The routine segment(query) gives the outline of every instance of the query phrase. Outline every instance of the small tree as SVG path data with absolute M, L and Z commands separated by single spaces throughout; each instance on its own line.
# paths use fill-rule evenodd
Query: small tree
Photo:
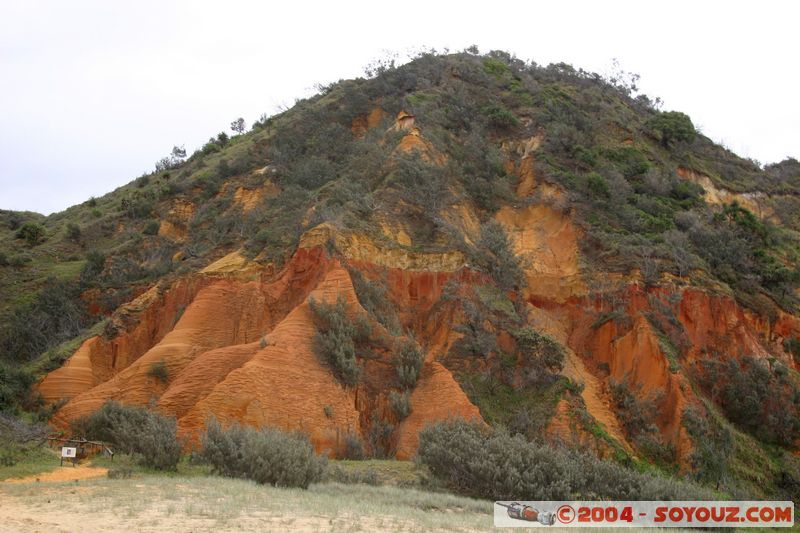
M 231 123 L 231 129 L 238 134 L 242 134 L 246 128 L 246 124 L 243 118 L 239 117 Z
M 424 355 L 415 341 L 412 339 L 402 343 L 398 348 L 396 357 L 394 363 L 398 379 L 401 385 L 405 389 L 413 389 L 417 382 L 424 360 Z
M 186 151 L 184 146 L 174 146 L 171 153 L 171 156 L 174 161 L 182 161 L 186 156 Z
M 369 336 L 369 325 L 362 316 L 354 320 L 348 315 L 349 304 L 340 295 L 335 304 L 329 304 L 323 301 L 309 300 L 309 306 L 313 314 L 317 332 L 314 339 L 314 351 L 322 361 L 329 365 L 334 374 L 344 386 L 354 386 L 359 382 L 362 372 L 362 367 L 356 357 L 357 345 L 366 341 Z
M 668 147 L 678 142 L 692 142 L 696 135 L 696 130 L 689 116 L 680 112 L 662 112 L 649 121 L 649 126 L 654 130 L 660 134 L 661 142 L 664 147 Z
M 481 234 L 478 243 L 478 255 L 477 259 L 482 267 L 489 273 L 500 288 L 504 290 L 517 289 L 525 285 L 525 278 L 519 260 L 515 254 L 510 240 L 503 226 L 494 220 L 490 220 L 481 226 Z
M 45 233 L 45 228 L 38 223 L 30 222 L 26 222 L 19 230 L 16 234 L 16 238 L 24 239 L 29 245 L 34 246 L 40 243 L 44 239 Z
M 71 241 L 75 243 L 79 242 L 81 237 L 81 233 L 82 233 L 80 228 L 77 224 L 73 223 L 68 223 L 67 228 L 67 238 Z

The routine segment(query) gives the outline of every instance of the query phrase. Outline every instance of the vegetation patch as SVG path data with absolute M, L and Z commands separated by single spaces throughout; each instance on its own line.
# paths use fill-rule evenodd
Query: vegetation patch
M 433 475 L 456 493 L 492 500 L 505 500 L 518 498 L 520 493 L 533 500 L 582 500 L 603 499 L 638 500 L 713 499 L 714 494 L 702 487 L 674 479 L 636 472 L 613 462 L 603 461 L 581 452 L 530 442 L 520 435 L 512 436 L 504 431 L 462 421 L 450 421 L 429 426 L 421 432 L 418 454 L 421 462 L 428 467 Z
M 315 455 L 313 448 L 307 438 L 296 435 L 290 435 L 274 428 L 255 429 L 236 425 L 224 430 L 215 420 L 210 420 L 202 440 L 201 459 L 211 465 L 215 472 L 223 476 L 250 479 L 261 484 L 267 484 L 279 487 L 299 487 L 305 489 L 312 483 L 321 479 L 325 466 L 325 459 Z

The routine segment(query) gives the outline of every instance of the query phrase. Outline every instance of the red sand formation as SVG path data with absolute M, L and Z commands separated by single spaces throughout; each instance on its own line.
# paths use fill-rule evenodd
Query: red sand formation
M 410 458 L 417 448 L 419 430 L 431 422 L 453 416 L 480 419 L 479 411 L 469 400 L 441 358 L 458 335 L 453 329 L 457 316 L 440 303 L 445 285 L 454 277 L 463 283 L 481 283 L 484 276 L 469 269 L 462 254 L 455 252 L 437 254 L 382 247 L 364 236 L 338 236 L 331 227 L 321 226 L 305 235 L 296 254 L 282 271 L 274 275 L 234 253 L 196 274 L 174 282 L 170 287 L 155 287 L 115 313 L 105 335 L 88 339 L 64 366 L 45 377 L 38 389 L 48 402 L 69 398 L 53 419 L 58 427 L 93 411 L 111 398 L 128 404 L 147 405 L 177 417 L 180 433 L 194 443 L 210 415 L 225 423 L 265 424 L 306 432 L 319 452 L 340 454 L 346 435 L 353 433 L 365 438 L 376 415 L 392 420 L 387 398 L 390 390 L 397 390 L 389 352 L 365 363 L 365 382 L 354 388 L 343 388 L 312 351 L 316 331 L 308 305 L 309 298 L 331 301 L 341 296 L 351 303 L 352 313 L 362 312 L 344 261 L 370 279 L 384 278 L 404 328 L 410 328 L 429 354 L 420 378 L 411 396 L 412 414 L 398 425 L 392 440 L 399 458 Z M 706 352 L 725 357 L 778 355 L 793 364 L 781 345 L 784 338 L 800 334 L 798 319 L 781 313 L 772 323 L 742 309 L 731 297 L 682 284 L 679 279 L 660 288 L 645 289 L 636 278 L 616 279 L 605 290 L 585 279 L 578 262 L 577 232 L 566 213 L 542 205 L 500 210 L 497 219 L 509 229 L 515 249 L 526 257 L 527 298 L 531 323 L 566 346 L 568 355 L 566 374 L 587 384 L 582 393 L 587 411 L 629 450 L 615 416 L 608 392 L 609 381 L 626 381 L 641 399 L 656 393 L 664 397 L 656 420 L 665 440 L 673 443 L 683 462 L 693 446 L 681 424 L 682 410 L 697 400 L 682 373 L 671 369 L 662 337 L 650 320 L 670 314 L 683 339 L 680 365 L 686 367 Z M 562 402 L 549 430 L 563 438 L 569 436 L 569 406 Z M 324 242 L 333 238 L 344 259 L 331 259 L 325 251 Z M 167 367 L 166 384 L 150 373 L 156 362 Z M 604 322 L 597 319 L 612 310 L 613 318 Z M 623 304 L 612 309 L 608 301 L 615 299 Z M 588 434 L 574 437 L 585 443 Z

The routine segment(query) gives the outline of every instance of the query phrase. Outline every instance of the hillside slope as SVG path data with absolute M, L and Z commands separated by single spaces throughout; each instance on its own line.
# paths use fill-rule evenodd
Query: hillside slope
M 148 406 L 174 416 L 191 447 L 209 418 L 306 431 L 319 452 L 345 457 L 356 444 L 372 456 L 412 457 L 422 426 L 452 416 L 475 418 L 530 438 L 564 442 L 625 463 L 688 475 L 740 495 L 792 494 L 800 480 L 794 453 L 800 432 L 797 362 L 800 358 L 799 271 L 800 164 L 791 159 L 764 168 L 731 154 L 697 132 L 686 114 L 660 111 L 630 86 L 561 64 L 541 67 L 496 51 L 488 54 L 422 55 L 405 66 L 381 65 L 370 79 L 342 81 L 236 137 L 220 134 L 186 160 L 178 153 L 159 163 L 158 169 L 111 193 L 49 217 L 5 212 L 2 234 L 2 408 L 35 409 L 40 403 L 55 411 L 51 422 L 62 430 L 111 399 Z

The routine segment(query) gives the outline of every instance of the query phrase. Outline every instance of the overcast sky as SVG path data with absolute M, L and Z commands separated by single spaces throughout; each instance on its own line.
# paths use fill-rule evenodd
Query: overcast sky
M 388 52 L 404 53 L 421 45 L 459 50 L 476 43 L 482 51 L 503 49 L 541 64 L 563 61 L 600 73 L 609 73 L 613 57 L 627 70 L 640 73 L 642 92 L 664 99 L 664 109 L 686 111 L 705 134 L 744 156 L 771 163 L 789 156 L 800 158 L 800 121 L 797 25 L 800 10 L 798 2 L 661 2 L 623 1 L 552 2 L 516 1 L 448 2 L 405 0 L 400 2 L 206 1 L 0 1 L 0 208 L 50 213 L 103 194 L 151 169 L 177 143 L 191 152 L 241 115 L 248 122 L 308 94 L 314 85 L 362 75 L 364 65 Z

